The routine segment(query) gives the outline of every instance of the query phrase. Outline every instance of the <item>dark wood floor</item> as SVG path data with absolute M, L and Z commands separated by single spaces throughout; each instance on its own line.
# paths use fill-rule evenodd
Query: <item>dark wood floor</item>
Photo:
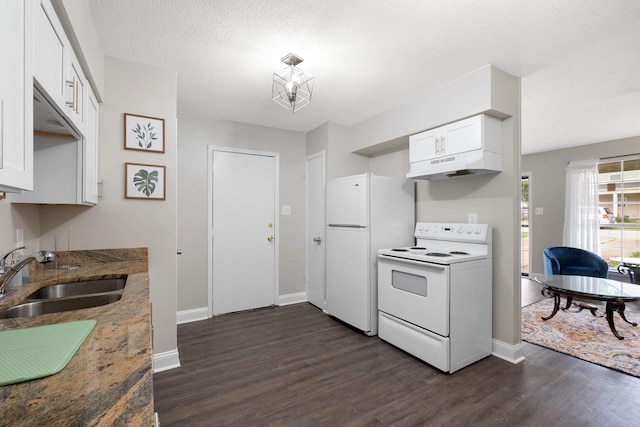
M 159 413 L 161 426 L 389 426 L 447 425 L 452 426 L 627 426 L 640 424 L 640 379 L 523 342 L 526 361 L 516 365 L 492 356 L 452 374 L 445 374 L 375 337 L 368 337 L 345 326 L 308 303 L 293 305 L 224 315 L 207 320 L 178 326 L 178 345 L 182 367 L 154 375 L 155 410 Z

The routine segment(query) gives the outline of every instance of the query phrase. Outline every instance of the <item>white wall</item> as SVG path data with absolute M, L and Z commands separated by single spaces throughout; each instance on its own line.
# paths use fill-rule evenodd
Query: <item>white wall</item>
M 319 152 L 328 150 L 329 134 L 329 122 L 327 122 L 322 125 L 310 131 L 306 135 L 306 154 L 311 155 Z M 326 175 L 326 169 L 325 172 Z
M 66 248 L 67 225 L 71 224 L 71 250 L 134 247 L 149 247 L 150 294 L 153 307 L 154 341 L 154 354 L 169 352 L 177 350 L 176 303 L 176 244 L 177 156 L 176 141 L 177 73 L 107 57 L 105 61 L 105 101 L 100 106 L 100 149 L 99 174 L 104 183 L 103 190 L 104 197 L 96 207 L 62 206 L 40 206 L 40 243 L 43 248 L 53 248 L 53 234 L 58 234 L 58 244 Z M 166 201 L 124 199 L 124 162 L 160 165 L 166 166 Z M 165 154 L 127 150 L 123 149 L 124 121 L 124 112 L 156 117 L 165 119 Z
M 329 180 L 346 176 L 368 172 L 370 167 L 369 158 L 359 154 L 352 153 L 351 146 L 351 138 L 352 128 L 342 125 L 330 122 L 328 125 L 328 147 L 326 155 L 326 179 Z
M 208 176 L 207 147 L 211 145 L 280 153 L 280 205 L 291 205 L 291 215 L 280 216 L 279 294 L 283 295 L 305 291 L 305 238 L 306 232 L 305 135 L 301 133 L 223 120 L 209 119 L 180 113 L 178 132 L 178 246 L 184 254 L 178 258 L 178 311 L 207 307 L 208 280 L 207 275 L 208 258 L 207 235 L 207 182 Z M 247 259 L 251 257 L 249 248 Z
M 409 150 L 408 147 L 403 149 L 390 152 L 374 156 L 370 158 L 370 172 L 378 175 L 399 177 L 404 178 L 409 169 Z
M 40 250 L 39 237 L 39 221 L 38 223 L 39 210 L 37 205 L 12 205 L 8 197 L 0 201 L 0 255 L 16 247 L 17 247 L 16 234 L 16 229 L 23 229 L 24 244 L 29 248 L 23 253 L 26 254 Z

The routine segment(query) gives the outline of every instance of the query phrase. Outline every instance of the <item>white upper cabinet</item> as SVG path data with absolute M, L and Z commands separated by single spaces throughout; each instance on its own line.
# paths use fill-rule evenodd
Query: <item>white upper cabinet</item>
M 87 82 L 79 62 L 65 33 L 62 25 L 52 5 L 50 0 L 31 0 L 35 2 L 34 29 L 34 83 L 43 95 L 62 113 L 64 118 L 71 123 L 80 134 L 84 134 L 86 123 L 86 113 L 85 106 Z
M 480 149 L 489 147 L 484 147 L 483 129 L 487 120 L 499 120 L 492 117 L 484 115 L 479 115 L 452 123 L 414 135 L 410 136 L 410 162 L 416 162 L 443 157 Z M 501 147 L 496 147 L 499 151 Z M 494 140 L 486 140 L 490 142 Z
M 24 152 L 31 164 L 28 176 L 30 185 L 19 188 L 33 190 L 11 195 L 11 203 L 95 205 L 98 201 L 98 117 L 99 105 L 61 23 L 50 0 L 11 0 L 11 3 L 0 0 L 0 22 L 9 17 L 9 22 L 31 22 L 35 24 L 25 33 L 33 35 L 28 41 L 20 44 L 27 53 L 24 58 L 33 58 L 33 62 L 22 79 L 29 93 L 21 98 L 24 105 L 24 141 L 29 141 L 29 147 Z M 16 13 L 9 15 L 8 3 L 30 5 L 24 19 L 15 19 Z M 16 38 L 3 37 L 2 43 Z M 9 69 L 16 74 L 15 67 Z M 7 31 L 3 25 L 1 31 Z
M 0 119 L 0 191 L 16 192 L 33 189 L 33 136 L 32 132 L 33 120 L 32 108 L 33 90 L 32 76 L 33 70 L 32 56 L 30 48 L 32 41 L 32 2 L 20 0 L 0 0 L 0 51 L 2 55 L 0 62 Z

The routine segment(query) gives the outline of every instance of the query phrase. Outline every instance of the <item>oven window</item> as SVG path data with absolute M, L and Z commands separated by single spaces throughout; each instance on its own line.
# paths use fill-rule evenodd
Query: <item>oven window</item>
M 392 287 L 407 292 L 425 297 L 427 296 L 427 278 L 423 276 L 411 274 L 402 271 L 392 270 Z

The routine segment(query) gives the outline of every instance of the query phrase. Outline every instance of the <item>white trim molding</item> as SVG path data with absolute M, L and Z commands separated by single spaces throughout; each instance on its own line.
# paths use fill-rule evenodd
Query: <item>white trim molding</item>
M 300 292 L 296 293 L 292 293 L 278 296 L 278 305 L 281 306 L 294 304 L 308 301 L 307 300 L 307 296 L 306 292 Z
M 153 372 L 157 373 L 181 367 L 180 363 L 178 350 L 176 349 L 171 351 L 155 354 L 153 356 Z
M 186 310 L 178 311 L 176 316 L 177 320 L 177 324 L 182 324 L 189 323 L 197 321 L 205 320 L 209 318 L 208 313 L 208 307 L 203 307 L 199 308 L 191 309 Z
M 525 359 L 523 352 L 522 343 L 520 342 L 515 345 L 511 345 L 504 342 L 500 341 L 494 339 L 492 346 L 492 355 L 515 364 L 522 363 Z

